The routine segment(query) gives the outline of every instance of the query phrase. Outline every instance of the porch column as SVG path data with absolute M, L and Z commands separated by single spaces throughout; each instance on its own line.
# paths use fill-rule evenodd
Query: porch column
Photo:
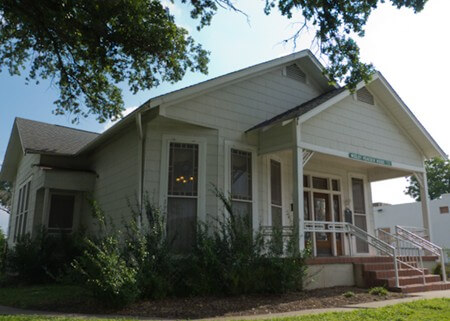
M 422 211 L 423 224 L 424 228 L 428 231 L 428 237 L 431 242 L 432 240 L 432 236 L 430 215 L 429 198 L 427 178 L 426 170 L 422 173 L 415 173 L 416 179 L 418 180 L 420 188 L 420 195 Z
M 305 247 L 304 224 L 304 204 L 303 181 L 303 151 L 301 147 L 299 147 L 300 139 L 300 126 L 297 119 L 293 123 L 293 145 L 292 149 L 293 155 L 293 218 L 294 228 L 298 231 L 299 235 L 299 249 L 303 251 Z

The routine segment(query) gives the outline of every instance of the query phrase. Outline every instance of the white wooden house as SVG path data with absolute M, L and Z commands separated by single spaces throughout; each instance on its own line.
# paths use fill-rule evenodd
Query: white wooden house
M 135 197 L 140 204 L 145 194 L 167 211 L 167 232 L 182 235 L 181 247 L 193 239 L 196 223 L 222 212 L 222 206 L 210 188 L 212 184 L 230 194 L 236 211 L 250 216 L 254 229 L 260 226 L 299 227 L 299 248 L 311 243 L 314 256 L 341 257 L 370 256 L 388 250 L 375 242 L 370 182 L 414 174 L 425 182 L 424 160 L 445 154 L 380 73 L 376 73 L 369 84 L 360 83 L 355 94 L 336 86 L 330 86 L 322 71 L 323 67 L 310 51 L 306 50 L 253 66 L 151 99 L 103 133 L 99 134 L 22 119 L 15 121 L 0 175 L 0 179 L 14 182 L 13 206 L 8 237 L 10 245 L 23 233 L 34 233 L 43 225 L 52 230 L 64 229 L 70 230 L 82 225 L 89 228 L 91 221 L 86 195 L 93 195 L 107 215 L 119 222 L 130 213 L 128 199 Z M 425 228 L 430 227 L 427 185 L 422 184 L 422 218 Z M 342 282 L 330 279 L 324 286 L 357 282 L 346 266 Z M 345 223 L 345 213 L 350 223 Z

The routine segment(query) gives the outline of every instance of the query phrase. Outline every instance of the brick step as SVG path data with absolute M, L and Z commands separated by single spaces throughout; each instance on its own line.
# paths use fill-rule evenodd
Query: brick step
M 408 277 L 402 276 L 404 277 L 399 277 L 399 282 L 400 286 L 417 285 L 423 285 L 423 277 L 421 276 L 406 276 Z M 380 279 L 376 280 L 379 282 L 389 287 L 395 287 L 396 283 L 395 276 L 394 278 Z M 430 284 L 435 283 L 440 281 L 440 276 L 436 275 L 426 275 L 425 278 L 425 282 L 426 284 Z
M 425 284 L 426 285 L 420 284 L 409 285 L 397 287 L 390 287 L 389 290 L 396 292 L 408 293 L 421 292 L 431 291 L 448 290 L 450 289 L 450 282 L 445 283 L 441 281 L 440 282 L 436 282 Z
M 370 271 L 389 270 L 393 270 L 394 268 L 394 264 L 393 262 L 391 263 L 363 263 L 363 270 L 366 271 Z M 399 262 L 398 267 L 400 269 L 410 269 L 410 267 L 409 266 Z M 410 266 L 417 267 L 417 263 L 411 263 L 408 263 Z
M 389 270 L 380 270 L 366 271 L 365 274 L 367 277 L 377 279 L 385 279 L 395 277 L 395 271 L 396 270 L 393 269 Z M 413 269 L 398 269 L 398 274 L 400 277 L 405 276 L 415 276 L 420 275 L 421 277 L 422 273 L 421 272 Z M 424 269 L 425 275 L 429 275 L 430 273 L 428 269 Z

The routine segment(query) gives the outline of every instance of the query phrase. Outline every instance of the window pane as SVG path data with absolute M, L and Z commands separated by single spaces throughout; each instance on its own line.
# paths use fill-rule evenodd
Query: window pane
M 281 229 L 282 225 L 282 208 L 274 206 L 271 207 L 272 221 L 272 226 Z
M 170 143 L 169 164 L 168 195 L 180 195 L 197 196 L 198 168 L 198 145 L 192 144 Z
M 305 175 L 303 175 L 303 186 L 305 187 L 309 187 L 309 182 L 308 180 L 309 176 Z
M 252 228 L 252 203 L 250 202 L 234 201 L 233 200 L 232 205 L 233 214 L 240 218 L 244 220 L 248 227 Z
M 30 190 L 30 185 L 31 181 L 27 183 L 26 188 L 25 204 L 24 209 L 26 212 L 28 209 L 29 198 Z
M 271 200 L 272 204 L 281 206 L 282 204 L 281 180 L 281 165 L 278 161 L 271 160 L 270 164 L 271 176 Z
M 304 192 L 304 219 L 307 220 L 311 220 L 311 216 L 309 208 L 309 194 L 308 192 Z
M 21 235 L 22 225 L 22 221 L 23 217 L 21 214 L 19 217 L 18 232 L 17 238 L 18 237 L 22 236 Z
M 19 217 L 17 215 L 15 220 L 14 235 L 14 240 L 15 242 L 17 238 L 18 226 L 18 221 Z
M 312 178 L 313 182 L 313 188 L 318 189 L 323 189 L 327 190 L 328 188 L 328 179 L 324 178 L 314 177 Z
M 251 164 L 251 154 L 252 153 L 233 149 L 231 151 L 231 190 L 232 198 L 236 199 L 251 200 L 252 198 L 252 179 L 251 175 L 252 171 Z
M 59 195 L 53 194 L 51 198 L 50 210 L 48 227 L 58 229 L 71 229 L 73 222 L 74 207 L 75 197 L 72 195 Z
M 333 179 L 332 182 L 332 187 L 333 191 L 340 191 L 339 181 L 335 179 Z
M 334 217 L 334 219 L 335 222 L 340 222 L 341 220 L 341 212 L 340 199 L 338 195 L 334 195 L 333 198 Z
M 23 236 L 26 232 L 27 218 L 27 213 L 25 213 L 24 215 L 23 213 L 23 219 L 22 230 L 22 234 Z
M 353 198 L 354 212 L 364 214 L 365 212 L 365 207 L 364 188 L 364 184 L 362 179 L 352 178 L 352 188 Z
M 169 240 L 172 248 L 175 252 L 183 252 L 190 251 L 194 245 L 196 232 L 196 224 L 197 202 L 197 198 L 178 198 L 168 197 L 168 206 L 167 227 Z
M 22 188 L 24 187 L 20 188 L 19 192 L 19 196 L 18 201 L 17 211 L 16 215 L 20 214 L 22 212 L 23 200 L 22 202 L 23 198 L 23 194 L 24 188 Z

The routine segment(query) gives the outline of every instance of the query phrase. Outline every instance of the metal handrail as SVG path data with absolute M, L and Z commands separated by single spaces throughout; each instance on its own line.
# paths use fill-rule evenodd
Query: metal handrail
M 408 267 L 421 273 L 422 275 L 423 284 L 426 284 L 425 270 L 423 265 L 423 261 L 421 252 L 422 248 L 418 245 L 406 239 L 404 239 L 397 235 L 392 234 L 380 228 L 376 230 L 376 234 L 381 240 L 380 233 L 382 233 L 387 237 L 392 239 L 398 251 L 398 257 L 401 262 Z M 420 268 L 414 266 L 409 263 L 408 258 L 414 260 L 415 257 L 419 258 L 413 262 L 417 264 L 420 264 Z M 408 247 L 404 247 L 402 243 L 407 243 Z M 418 255 L 410 255 L 415 253 L 416 250 Z
M 397 225 L 395 226 L 396 234 L 407 239 L 412 242 L 422 247 L 422 249 L 426 250 L 440 257 L 442 274 L 442 278 L 445 283 L 447 281 L 445 265 L 445 258 L 443 250 L 441 247 L 427 240 L 412 232 L 408 230 L 403 227 Z
M 385 242 L 350 223 L 344 222 L 313 221 L 304 221 L 304 230 L 305 232 L 344 233 L 348 233 L 356 237 L 379 250 L 385 253 L 393 258 L 395 277 L 396 287 L 400 287 L 399 283 L 398 263 L 403 263 L 398 259 L 397 250 L 395 247 Z

